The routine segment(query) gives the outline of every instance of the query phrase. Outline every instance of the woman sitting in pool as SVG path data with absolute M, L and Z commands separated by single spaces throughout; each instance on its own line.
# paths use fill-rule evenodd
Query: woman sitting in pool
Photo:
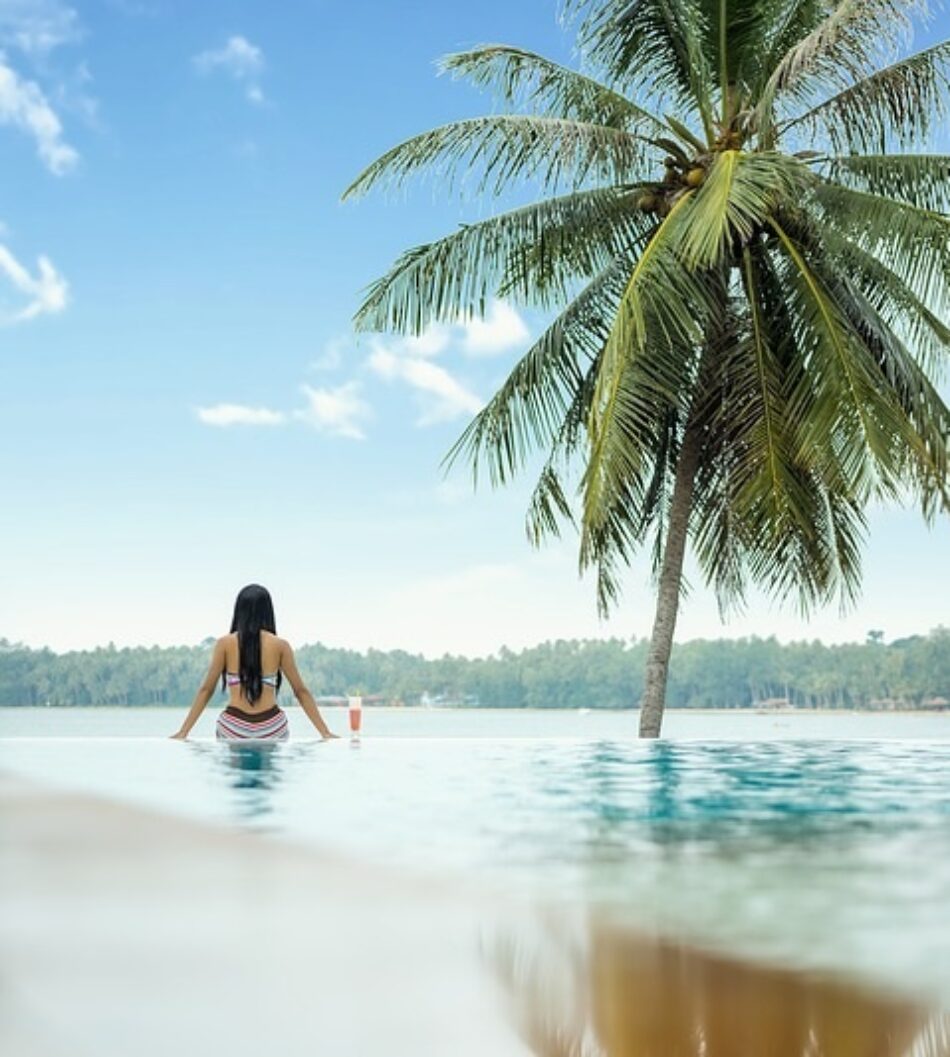
M 289 734 L 287 717 L 276 701 L 283 675 L 287 678 L 299 703 L 324 740 L 334 737 L 321 716 L 313 697 L 301 678 L 290 645 L 277 636 L 273 605 L 269 592 L 260 585 L 252 584 L 243 588 L 237 596 L 230 633 L 217 641 L 208 670 L 180 730 L 172 738 L 185 740 L 211 698 L 218 679 L 230 690 L 230 702 L 218 718 L 216 730 L 218 739 L 286 739 Z

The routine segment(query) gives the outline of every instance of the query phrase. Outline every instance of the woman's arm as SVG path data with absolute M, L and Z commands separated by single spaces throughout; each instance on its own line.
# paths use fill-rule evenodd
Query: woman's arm
M 226 662 L 226 650 L 225 639 L 223 638 L 216 643 L 208 670 L 200 685 L 192 705 L 179 731 L 171 737 L 175 739 L 185 740 L 206 706 L 224 669 Z
M 299 703 L 324 740 L 337 737 L 328 728 L 320 713 L 312 694 L 303 682 L 296 664 L 292 648 L 287 642 L 282 640 L 281 644 L 280 665 L 282 671 L 287 678 Z

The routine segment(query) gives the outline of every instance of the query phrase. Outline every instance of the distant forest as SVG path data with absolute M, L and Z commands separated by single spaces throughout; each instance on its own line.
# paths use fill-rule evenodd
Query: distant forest
M 802 708 L 883 708 L 946 707 L 950 698 L 950 629 L 943 628 L 884 644 L 880 632 L 870 632 L 866 643 L 829 646 L 816 641 L 780 645 L 775 639 L 700 640 L 678 645 L 674 651 L 668 700 L 670 707 L 693 708 L 754 707 L 786 704 Z M 316 644 L 297 649 L 298 666 L 314 694 L 324 698 L 358 692 L 392 704 L 519 708 L 619 708 L 636 706 L 641 695 L 646 641 L 613 639 L 551 642 L 518 652 L 503 649 L 495 656 L 477 659 L 449 656 L 431 660 L 402 651 L 360 653 Z M 105 648 L 57 654 L 47 649 L 31 649 L 0 638 L 0 706 L 182 705 L 190 702 L 208 661 L 212 639 L 196 647 Z

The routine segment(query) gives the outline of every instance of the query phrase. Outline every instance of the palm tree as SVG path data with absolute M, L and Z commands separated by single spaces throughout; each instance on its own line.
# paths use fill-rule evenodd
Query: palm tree
M 772 1057 L 797 1057 L 817 1053 L 848 1057 L 877 1054 L 881 1057 L 950 1057 L 950 1014 L 893 994 L 800 970 L 759 965 L 689 947 L 685 943 L 637 934 L 597 916 L 586 922 L 540 915 L 524 917 L 520 928 L 503 931 L 485 946 L 486 961 L 511 999 L 510 1015 L 527 1049 L 537 1057 L 612 1057 L 669 1054 L 681 1057 L 723 1057 L 728 1054 L 768 1054 Z
M 599 607 L 605 613 L 618 597 L 620 572 L 638 548 L 651 541 L 657 585 L 656 613 L 641 708 L 640 734 L 658 736 L 687 543 L 725 613 L 741 605 L 749 582 L 809 610 L 836 598 L 846 606 L 858 593 L 866 508 L 880 499 L 917 503 L 928 520 L 950 507 L 947 448 L 950 414 L 936 388 L 937 373 L 950 346 L 950 156 L 922 152 L 950 93 L 950 40 L 907 56 L 912 0 L 568 0 L 566 14 L 577 23 L 581 72 L 511 46 L 487 46 L 445 57 L 442 68 L 497 92 L 507 111 L 438 127 L 387 151 L 345 193 L 349 197 L 429 171 L 442 181 L 477 171 L 476 192 L 494 196 L 525 180 L 541 185 L 540 201 L 467 226 L 406 253 L 369 289 L 355 319 L 358 329 L 419 333 L 434 322 L 479 316 L 494 295 L 558 313 L 449 454 L 487 468 L 492 483 L 505 483 L 538 451 L 545 457 L 526 520 L 535 543 L 573 521 L 580 533 L 580 567 L 596 569 Z

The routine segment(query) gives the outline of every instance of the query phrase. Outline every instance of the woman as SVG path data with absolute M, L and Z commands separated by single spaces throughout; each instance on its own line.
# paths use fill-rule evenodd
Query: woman
M 326 739 L 334 737 L 321 716 L 313 697 L 301 679 L 290 644 L 277 636 L 273 605 L 269 592 L 263 586 L 252 584 L 241 589 L 236 599 L 230 633 L 217 641 L 209 667 L 180 730 L 172 738 L 185 740 L 209 701 L 219 677 L 223 687 L 230 690 L 230 702 L 218 718 L 216 731 L 218 739 L 286 739 L 289 733 L 287 717 L 275 699 L 285 674 L 299 703 L 322 737 Z

